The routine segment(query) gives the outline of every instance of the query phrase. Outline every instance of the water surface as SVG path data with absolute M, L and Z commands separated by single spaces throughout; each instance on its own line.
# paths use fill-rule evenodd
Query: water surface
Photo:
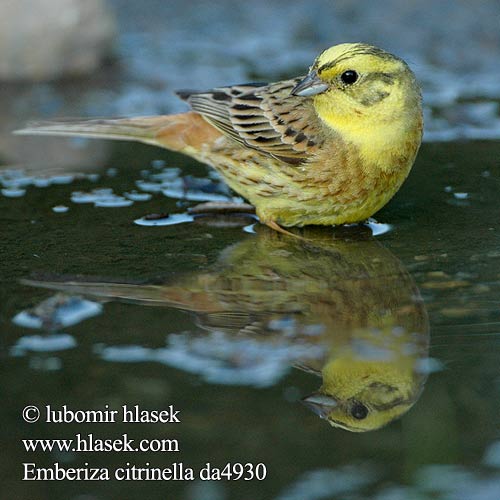
M 133 222 L 148 214 L 183 213 L 197 202 L 175 199 L 150 190 L 151 199 L 113 207 L 75 201 L 75 192 L 126 198 L 141 183 L 176 182 L 180 174 L 171 168 L 184 165 L 191 177 L 185 180 L 186 189 L 197 188 L 208 173 L 203 166 L 148 147 L 116 144 L 108 165 L 96 171 L 100 176 L 37 187 L 26 181 L 24 197 L 0 197 L 3 231 L 2 262 L 3 428 L 6 452 L 2 454 L 3 486 L 17 498 L 113 498 L 124 490 L 122 482 L 20 482 L 20 464 L 30 459 L 45 467 L 57 461 L 80 468 L 85 462 L 115 468 L 127 461 L 165 467 L 176 461 L 200 469 L 205 463 L 250 462 L 267 464 L 268 476 L 265 481 L 127 483 L 127 498 L 207 498 L 494 498 L 500 484 L 498 447 L 499 381 L 499 250 L 497 198 L 500 144 L 490 141 L 424 145 L 410 178 L 392 202 L 375 217 L 379 222 L 390 223 L 391 230 L 375 237 L 367 227 L 333 231 L 329 228 L 304 231 L 305 241 L 289 239 L 257 225 L 252 235 L 242 229 L 255 221 L 249 217 L 203 218 L 171 226 L 140 226 Z M 160 430 L 157 424 L 117 424 L 103 429 L 103 424 L 24 424 L 19 413 L 26 404 L 62 406 L 85 409 L 136 404 L 152 409 L 174 405 L 182 411 L 182 424 Z M 69 438 L 80 431 L 108 437 L 127 432 L 139 438 L 157 438 L 159 434 L 179 440 L 180 453 L 108 454 L 26 453 L 20 445 L 21 438 Z M 340 427 L 330 426 L 319 407 L 299 401 L 318 393 L 341 402 L 342 414 L 329 415 Z M 354 401 L 368 404 L 375 419 L 346 419 Z M 201 191 L 225 193 L 223 187 L 205 183 Z M 362 423 L 368 432 L 351 432 L 341 429 Z M 369 377 L 369 391 L 358 381 Z M 53 211 L 54 206 L 67 206 L 68 211 Z
M 4 86 L 0 95 L 0 220 L 2 231 L 0 270 L 0 320 L 2 364 L 1 497 L 20 499 L 62 499 L 309 500 L 331 499 L 348 500 L 498 500 L 500 488 L 500 317 L 500 251 L 498 194 L 500 186 L 499 68 L 498 2 L 386 2 L 350 1 L 205 2 L 145 1 L 111 0 L 118 17 L 117 57 L 112 64 L 85 80 Z M 379 45 L 405 58 L 422 83 L 425 109 L 425 141 L 409 179 L 371 225 L 335 231 L 329 228 L 299 231 L 306 240 L 289 239 L 260 226 L 251 213 L 204 216 L 188 212 L 199 201 L 239 200 L 204 167 L 187 158 L 145 146 L 114 142 L 15 137 L 9 133 L 29 120 L 58 117 L 156 114 L 185 110 L 172 90 L 284 78 L 304 73 L 320 49 L 346 41 L 363 41 Z M 264 463 L 268 472 L 264 481 L 21 481 L 23 461 L 40 466 L 120 468 L 127 464 L 165 468 L 179 462 L 198 471 L 208 462 L 220 467 L 228 463 Z M 23 423 L 21 413 L 26 404 L 87 410 L 135 405 L 156 411 L 174 405 L 181 413 L 181 424 Z M 178 439 L 180 452 L 118 453 L 26 452 L 21 440 L 74 438 L 77 433 L 103 438 Z

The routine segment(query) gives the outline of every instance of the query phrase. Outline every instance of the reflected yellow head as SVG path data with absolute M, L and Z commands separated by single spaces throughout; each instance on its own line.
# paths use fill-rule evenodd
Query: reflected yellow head
M 408 411 L 418 398 L 422 389 L 425 376 L 415 371 L 415 364 L 418 358 L 394 356 L 392 360 L 380 361 L 355 359 L 352 355 L 331 360 L 322 368 L 323 384 L 319 392 L 304 399 L 304 403 L 321 417 L 325 419 L 333 426 L 353 432 L 364 432 L 379 429 Z

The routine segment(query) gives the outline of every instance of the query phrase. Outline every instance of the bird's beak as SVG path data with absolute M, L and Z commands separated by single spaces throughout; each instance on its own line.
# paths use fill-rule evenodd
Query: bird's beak
M 295 96 L 307 97 L 319 94 L 327 90 L 329 86 L 321 80 L 315 71 L 312 71 L 292 89 L 291 94 Z
M 338 406 L 337 400 L 332 397 L 325 394 L 318 393 L 314 393 L 309 396 L 302 399 L 302 403 L 306 406 L 321 418 L 323 419 L 327 419 L 332 410 Z

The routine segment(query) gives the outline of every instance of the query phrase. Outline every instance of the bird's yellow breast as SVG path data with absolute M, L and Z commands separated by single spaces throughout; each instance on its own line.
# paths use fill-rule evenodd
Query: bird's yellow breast
M 385 172 L 401 173 L 405 178 L 414 160 L 422 137 L 422 117 L 419 105 L 405 102 L 407 98 L 399 89 L 378 105 L 368 106 L 351 102 L 343 95 L 337 98 L 329 96 L 317 96 L 315 100 L 315 108 L 318 115 L 326 127 L 341 137 L 345 143 L 352 144 L 357 150 L 366 171 L 373 169 L 379 169 Z

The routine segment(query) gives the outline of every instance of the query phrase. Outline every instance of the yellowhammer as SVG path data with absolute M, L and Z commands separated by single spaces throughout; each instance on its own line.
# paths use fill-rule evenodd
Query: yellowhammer
M 17 133 L 80 136 L 139 141 L 184 153 L 215 168 L 222 176 L 229 186 L 255 206 L 261 222 L 279 230 L 281 226 L 330 225 L 363 221 L 384 206 L 397 191 L 408 174 L 416 156 L 421 140 L 423 126 L 420 89 L 413 74 L 404 61 L 376 47 L 360 43 L 349 43 L 331 47 L 320 54 L 306 76 L 269 84 L 248 84 L 217 88 L 206 92 L 181 91 L 177 93 L 190 104 L 193 111 L 181 114 L 151 117 L 34 124 Z

